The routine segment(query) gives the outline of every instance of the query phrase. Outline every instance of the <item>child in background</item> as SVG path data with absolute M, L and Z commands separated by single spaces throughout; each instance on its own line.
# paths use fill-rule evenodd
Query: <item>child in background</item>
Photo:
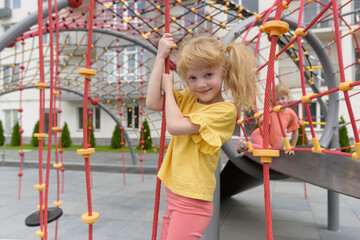
M 212 207 L 213 193 L 216 185 L 215 172 L 219 159 L 222 144 L 231 138 L 234 128 L 238 109 L 251 109 L 257 92 L 251 69 L 254 67 L 255 60 L 250 51 L 241 44 L 229 44 L 226 48 L 218 41 L 210 37 L 201 37 L 193 38 L 180 50 L 177 69 L 185 88 L 182 92 L 174 88 L 174 78 L 173 73 L 167 74 L 163 73 L 165 59 L 168 57 L 174 44 L 171 34 L 166 33 L 160 40 L 158 50 L 153 69 L 149 81 L 146 103 L 148 109 L 156 111 L 162 110 L 164 96 L 162 95 L 162 91 L 166 94 L 165 103 L 166 124 L 168 132 L 172 135 L 163 163 L 159 171 L 158 176 L 166 187 L 166 208 L 163 218 L 160 240 L 173 240 L 198 239 L 202 237 L 212 217 L 213 211 Z M 224 95 L 227 91 L 233 102 L 224 102 Z
M 287 133 L 291 133 L 290 146 L 295 147 L 299 135 L 298 130 L 300 126 L 300 122 L 296 114 L 293 110 L 289 108 L 285 108 L 279 115 L 283 126 L 287 132 Z M 283 138 L 278 118 L 276 112 L 271 112 L 269 116 L 270 121 L 269 134 L 269 143 L 271 147 L 282 147 L 282 138 Z M 288 88 L 281 84 L 276 86 L 276 90 L 277 104 L 283 106 L 287 105 L 290 98 L 290 92 Z M 256 149 L 263 148 L 263 140 L 259 127 L 251 135 L 251 140 L 253 148 Z M 243 139 L 239 139 L 237 146 L 238 151 L 242 148 L 247 148 L 247 144 Z M 294 155 L 294 151 L 285 151 L 285 154 Z M 271 108 L 274 104 L 273 101 L 273 96 L 271 96 Z

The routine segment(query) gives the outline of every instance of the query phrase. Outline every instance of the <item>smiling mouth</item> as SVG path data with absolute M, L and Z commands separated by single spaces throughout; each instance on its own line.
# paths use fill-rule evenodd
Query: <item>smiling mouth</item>
M 196 91 L 200 94 L 205 94 L 211 90 L 212 89 L 206 89 L 208 90 Z

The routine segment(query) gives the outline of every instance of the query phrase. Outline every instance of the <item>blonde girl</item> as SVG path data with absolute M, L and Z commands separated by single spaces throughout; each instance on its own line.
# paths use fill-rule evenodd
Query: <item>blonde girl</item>
M 149 81 L 146 103 L 148 109 L 156 111 L 162 110 L 164 96 L 161 92 L 165 93 L 165 103 L 166 125 L 168 132 L 172 135 L 166 155 L 159 171 L 158 176 L 166 187 L 167 196 L 166 201 L 166 209 L 162 220 L 161 240 L 192 239 L 198 239 L 202 237 L 212 217 L 212 201 L 216 182 L 214 174 L 218 163 L 222 144 L 231 138 L 234 128 L 238 110 L 248 110 L 253 107 L 254 97 L 257 91 L 253 76 L 254 58 L 250 51 L 241 44 L 230 44 L 226 47 L 212 37 L 199 37 L 191 39 L 180 49 L 177 70 L 186 88 L 182 91 L 175 89 L 173 73 L 167 74 L 163 73 L 164 63 L 174 45 L 172 34 L 164 34 L 159 43 L 158 51 Z M 224 101 L 225 96 L 232 101 Z

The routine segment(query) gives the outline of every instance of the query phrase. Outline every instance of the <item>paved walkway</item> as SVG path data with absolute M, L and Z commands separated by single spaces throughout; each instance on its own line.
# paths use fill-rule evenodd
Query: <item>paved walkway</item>
M 340 195 L 340 220 L 341 230 L 337 232 L 327 230 L 327 191 L 307 183 L 307 199 L 304 198 L 304 183 L 290 179 L 285 181 L 271 181 L 271 189 L 273 234 L 275 240 L 332 240 L 347 239 L 352 240 L 359 239 L 360 233 L 360 200 Z M 94 224 L 94 240 L 122 239 L 129 240 L 143 240 L 151 239 L 155 184 L 156 178 L 155 174 L 145 174 L 143 183 L 141 174 L 125 174 L 126 184 L 123 183 L 123 175 L 118 171 L 92 171 L 93 183 L 92 196 L 93 210 L 100 213 L 100 220 Z M 23 239 L 30 240 L 39 238 L 35 236 L 35 232 L 38 228 L 25 227 L 24 221 L 27 216 L 36 211 L 38 203 L 38 193 L 32 188 L 38 181 L 38 172 L 35 168 L 25 167 L 22 182 L 21 200 L 17 200 L 19 179 L 17 175 L 18 169 L 16 161 L 12 161 L 14 166 L 7 166 L 10 160 L 8 159 L 6 164 L 2 163 L 0 167 L 0 210 L 0 239 Z M 226 240 L 266 240 L 265 215 L 262 186 L 261 186 L 236 195 L 229 199 L 222 202 L 221 213 L 220 240 Z M 81 215 L 87 211 L 85 180 L 84 170 L 72 170 L 70 166 L 65 173 L 65 192 L 61 195 L 63 215 L 59 221 L 58 240 L 77 240 L 88 239 L 88 225 L 81 222 Z M 56 200 L 56 172 L 51 169 L 49 202 Z M 102 153 L 102 158 L 93 158 L 92 162 L 99 164 L 112 164 L 108 155 Z M 54 239 L 55 223 L 49 223 L 49 239 Z M 165 207 L 164 200 L 164 189 L 162 189 L 160 216 L 162 215 Z M 77 162 L 68 162 L 69 166 Z M 81 165 L 81 157 L 77 164 Z M 161 224 L 161 216 L 160 218 L 159 229 Z

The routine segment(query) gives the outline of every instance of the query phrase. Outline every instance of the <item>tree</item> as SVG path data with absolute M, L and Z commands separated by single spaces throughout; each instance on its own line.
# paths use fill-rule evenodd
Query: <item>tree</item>
M 121 148 L 122 137 L 121 136 L 121 131 L 118 125 L 116 125 L 112 135 L 111 142 L 111 148 L 118 149 L 116 148 Z M 123 138 L 123 142 L 125 143 L 125 138 Z
M 70 135 L 70 131 L 69 131 L 67 123 L 65 122 L 61 132 L 61 141 L 62 147 L 67 148 L 65 147 L 70 147 L 72 143 L 72 141 Z
M 39 122 L 38 120 L 34 127 L 33 132 L 32 138 L 31 141 L 31 145 L 35 147 L 38 147 L 38 139 L 35 137 L 34 136 L 35 133 L 39 133 Z
M 350 141 L 348 135 L 347 129 L 345 125 L 341 127 L 339 127 L 339 141 L 340 147 L 345 147 L 350 146 Z M 339 125 L 346 123 L 342 115 L 340 118 Z M 342 149 L 342 152 L 351 152 L 351 148 L 345 148 L 347 149 Z
M 144 135 L 143 140 L 144 140 L 143 144 L 143 148 L 144 150 L 148 150 L 153 148 L 152 140 L 150 134 L 150 129 L 147 121 L 145 118 L 142 125 L 144 133 L 143 133 Z M 138 149 L 142 149 L 141 148 L 142 143 L 141 142 L 142 140 L 140 136 L 140 141 L 138 147 Z M 140 135 L 141 137 L 141 133 L 140 131 Z
M 0 119 L 0 146 L 3 146 L 5 139 L 4 134 L 4 130 L 2 125 L 2 121 Z
M 18 121 L 13 128 L 13 130 L 11 140 L 11 145 L 14 146 L 20 146 L 21 141 L 21 137 L 19 131 L 20 127 Z

